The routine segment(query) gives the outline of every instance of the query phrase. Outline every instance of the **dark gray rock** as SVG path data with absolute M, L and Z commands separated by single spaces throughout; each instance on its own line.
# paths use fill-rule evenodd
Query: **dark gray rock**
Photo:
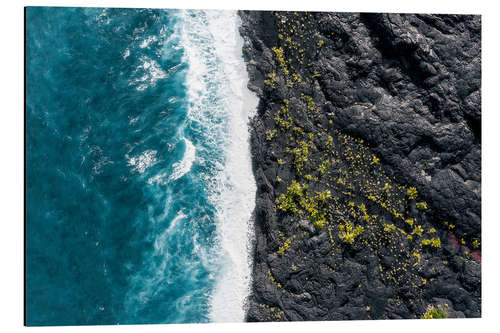
M 450 317 L 479 317 L 481 313 L 481 277 L 480 248 L 481 228 L 481 22 L 480 16 L 460 15 L 257 12 L 241 11 L 243 50 L 250 79 L 248 87 L 260 97 L 257 116 L 251 121 L 253 166 L 257 185 L 253 282 L 247 313 L 247 321 L 294 320 L 327 320 L 420 318 L 429 305 L 444 307 Z M 303 216 L 276 208 L 276 200 L 294 180 L 308 185 L 307 194 L 329 190 L 333 198 L 325 207 L 327 227 L 314 227 L 313 222 Z M 352 243 L 341 240 L 339 227 L 347 222 L 364 226 L 364 232 Z M 300 147 L 301 141 L 309 144 L 303 175 L 297 171 L 292 150 Z M 275 117 L 286 103 L 292 125 L 287 128 L 280 127 Z M 370 216 L 376 216 L 376 222 L 369 224 L 348 210 L 363 205 Z M 373 200 L 372 189 L 385 184 L 396 191 L 377 192 L 379 202 Z M 407 187 L 417 187 L 418 199 L 402 199 Z M 413 233 L 413 227 L 404 222 L 409 217 L 422 227 L 423 235 Z M 331 161 L 331 168 L 321 174 L 318 167 L 326 157 Z M 439 246 L 422 245 L 422 240 L 440 239 Z M 275 47 L 283 49 L 285 62 L 280 63 Z M 416 201 L 426 201 L 427 209 L 423 211 L 416 208 Z M 384 231 L 384 223 L 392 224 L 397 231 Z M 371 163 L 365 159 L 374 154 L 380 161 Z M 391 201 L 391 210 L 380 204 Z M 341 185 L 347 176 L 349 180 L 345 188 Z M 348 145 L 342 135 L 349 135 Z

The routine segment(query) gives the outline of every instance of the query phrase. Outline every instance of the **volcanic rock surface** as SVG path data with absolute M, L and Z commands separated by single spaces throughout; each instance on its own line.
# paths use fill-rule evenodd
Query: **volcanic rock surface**
M 325 13 L 241 11 L 242 24 L 240 31 L 244 39 L 243 52 L 250 78 L 249 87 L 260 99 L 257 115 L 251 121 L 253 166 L 257 185 L 253 279 L 247 312 L 247 321 L 326 320 L 405 318 L 419 318 L 432 306 L 444 309 L 449 317 L 481 317 L 481 89 L 481 20 L 479 16 L 457 15 Z

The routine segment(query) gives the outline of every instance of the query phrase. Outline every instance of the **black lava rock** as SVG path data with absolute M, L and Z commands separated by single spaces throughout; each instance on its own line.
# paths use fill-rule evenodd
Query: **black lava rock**
M 449 317 L 479 317 L 481 313 L 481 86 L 481 20 L 479 16 L 460 15 L 325 13 L 241 11 L 243 49 L 250 80 L 248 87 L 260 97 L 258 113 L 251 122 L 251 140 L 254 174 L 258 185 L 255 215 L 255 242 L 252 292 L 248 300 L 247 321 L 376 319 L 419 318 L 432 306 L 444 309 Z

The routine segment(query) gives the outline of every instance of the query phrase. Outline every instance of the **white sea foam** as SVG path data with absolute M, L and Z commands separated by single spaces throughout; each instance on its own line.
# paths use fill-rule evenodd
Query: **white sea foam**
M 125 59 L 130 56 L 130 49 L 128 48 L 124 51 L 123 58 L 124 59 Z
M 184 138 L 183 140 L 185 144 L 185 150 L 181 160 L 176 162 L 172 165 L 172 171 L 169 175 L 167 172 L 161 172 L 151 177 L 146 181 L 151 185 L 156 184 L 161 185 L 165 185 L 172 181 L 176 180 L 182 177 L 191 170 L 192 165 L 196 159 L 196 149 L 190 140 Z
M 223 148 L 225 152 L 223 161 L 211 161 L 219 171 L 214 179 L 206 179 L 211 193 L 210 199 L 217 209 L 217 230 L 219 249 L 218 258 L 221 270 L 218 274 L 216 287 L 211 299 L 211 319 L 216 322 L 243 321 L 245 314 L 245 302 L 250 290 L 251 262 L 249 247 L 252 239 L 251 216 L 254 208 L 256 187 L 251 167 L 248 124 L 249 117 L 254 115 L 258 100 L 247 88 L 248 76 L 242 56 L 242 39 L 238 31 L 240 21 L 235 11 L 183 11 L 181 15 L 184 23 L 182 43 L 185 49 L 185 59 L 188 64 L 187 83 L 189 98 L 189 119 L 194 129 L 199 128 L 210 145 Z M 203 161 L 200 152 L 200 164 Z
M 149 185 L 157 184 L 160 185 L 166 185 L 168 182 L 168 180 L 166 180 L 167 176 L 168 176 L 166 172 L 162 172 L 157 174 L 152 177 L 149 178 L 147 182 L 148 182 Z
M 168 74 L 161 67 L 158 62 L 146 56 L 142 56 L 140 59 L 140 64 L 134 72 L 134 75 L 139 77 L 131 81 L 129 85 L 136 85 L 137 90 L 141 91 L 149 87 L 155 86 L 158 80 L 163 79 L 168 77 Z
M 149 46 L 152 42 L 156 42 L 157 41 L 157 37 L 154 35 L 152 35 L 142 41 L 142 43 L 138 46 L 141 48 L 145 48 Z
M 140 174 L 144 173 L 146 169 L 153 165 L 157 163 L 157 151 L 155 150 L 147 150 L 137 156 L 131 157 L 125 156 L 128 160 L 128 164 L 132 167 L 132 169 L 140 173 Z
M 180 178 L 184 175 L 189 172 L 196 157 L 196 149 L 192 143 L 192 142 L 187 139 L 184 139 L 185 145 L 185 151 L 182 160 L 173 164 L 173 171 L 169 178 L 169 181 L 175 180 Z

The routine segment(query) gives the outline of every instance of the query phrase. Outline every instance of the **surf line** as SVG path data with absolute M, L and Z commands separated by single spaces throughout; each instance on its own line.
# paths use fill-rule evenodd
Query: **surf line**
M 187 85 L 190 109 L 187 116 L 195 122 L 202 122 L 214 125 L 207 128 L 207 136 L 214 136 L 212 142 L 216 142 L 224 151 L 223 164 L 217 172 L 210 200 L 216 209 L 217 244 L 219 252 L 217 278 L 213 292 L 210 298 L 210 320 L 216 322 L 240 322 L 245 320 L 245 303 L 250 291 L 252 262 L 250 245 L 254 236 L 251 218 L 255 205 L 256 186 L 251 164 L 249 119 L 255 115 L 259 98 L 247 89 L 248 75 L 242 53 L 243 40 L 239 33 L 240 19 L 236 11 L 214 10 L 192 11 L 181 11 L 181 19 L 184 25 L 182 43 L 185 50 L 185 60 L 188 64 Z

